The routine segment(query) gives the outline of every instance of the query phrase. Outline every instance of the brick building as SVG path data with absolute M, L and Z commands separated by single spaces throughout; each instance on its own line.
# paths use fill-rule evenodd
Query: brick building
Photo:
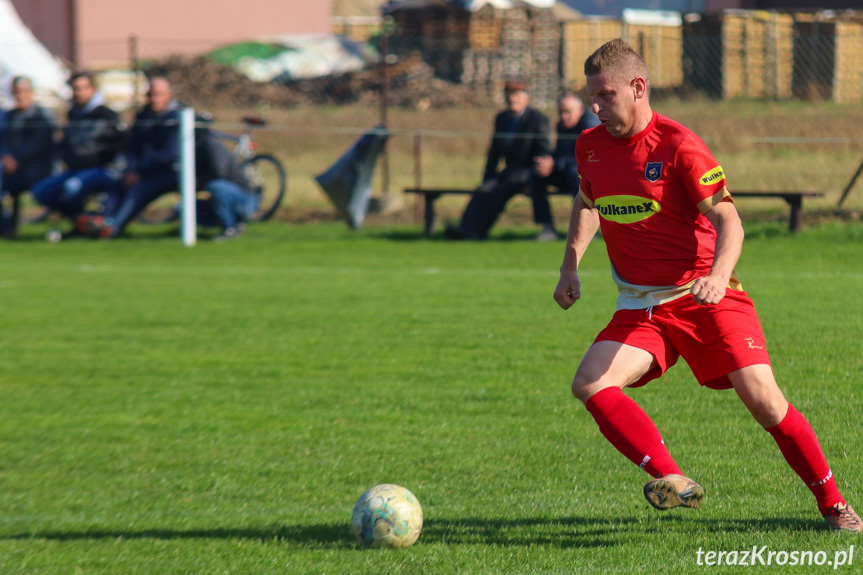
M 222 44 L 271 34 L 325 34 L 330 32 L 331 0 L 148 0 L 144 2 L 137 0 L 11 0 L 23 22 L 50 51 L 77 67 L 98 68 L 128 61 L 133 49 L 141 59 L 159 58 L 171 54 L 191 54 L 204 52 Z M 135 47 L 129 40 L 136 36 Z

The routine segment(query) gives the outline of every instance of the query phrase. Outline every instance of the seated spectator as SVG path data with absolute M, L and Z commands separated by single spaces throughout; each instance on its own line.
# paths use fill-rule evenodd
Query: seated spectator
M 207 190 L 210 194 L 210 199 L 197 202 L 197 217 L 199 225 L 207 227 L 218 226 L 222 228 L 222 232 L 213 239 L 217 241 L 231 239 L 243 233 L 244 223 L 258 209 L 259 195 L 252 188 L 241 165 L 233 153 L 214 137 L 204 130 L 196 130 L 196 178 L 199 189 Z
M 12 79 L 11 90 L 16 105 L 6 113 L 4 124 L 4 132 L 0 149 L 0 191 L 12 197 L 13 204 L 12 213 L 8 216 L 4 213 L 0 201 L 0 224 L 4 236 L 13 238 L 16 234 L 19 212 L 19 197 L 21 193 L 31 189 L 35 184 L 52 174 L 54 155 L 54 135 L 55 124 L 50 112 L 35 103 L 32 83 L 27 77 L 19 76 Z
M 493 135 L 487 158 L 483 181 L 477 194 L 473 195 L 465 210 L 458 226 L 447 226 L 446 235 L 452 239 L 483 239 L 487 237 L 492 227 L 510 199 L 529 185 L 536 158 L 549 155 L 551 150 L 549 138 L 549 122 L 547 117 L 539 111 L 529 106 L 530 99 L 524 82 L 510 81 L 504 86 L 507 109 L 496 116 Z M 498 164 L 502 158 L 505 162 L 505 169 L 498 173 Z M 548 222 L 537 222 L 544 225 Z
M 554 227 L 547 191 L 547 186 L 554 186 L 575 196 L 578 192 L 579 182 L 575 152 L 576 139 L 581 132 L 589 128 L 599 125 L 599 120 L 592 112 L 586 111 L 582 100 L 573 92 L 566 92 L 558 100 L 558 108 L 560 119 L 556 127 L 557 135 L 556 147 L 552 155 L 539 157 L 536 161 L 535 176 L 531 181 L 531 193 L 536 224 L 543 224 L 543 228 L 536 238 L 537 241 L 550 241 L 561 237 Z
M 83 212 L 87 198 L 94 193 L 109 190 L 119 178 L 119 162 L 123 145 L 119 116 L 103 104 L 103 98 L 96 88 L 93 76 L 88 73 L 78 73 L 69 80 L 73 90 L 73 99 L 68 115 L 68 122 L 59 146 L 59 155 L 65 164 L 66 171 L 43 180 L 34 186 L 32 192 L 36 201 L 59 212 L 73 221 Z
M 129 223 L 149 204 L 164 194 L 178 189 L 179 144 L 178 139 L 179 105 L 174 98 L 170 83 L 163 77 L 153 77 L 149 85 L 147 105 L 137 114 L 130 135 L 126 154 L 127 165 L 126 172 L 114 187 L 112 192 L 117 199 L 117 209 L 106 212 L 104 216 L 83 216 L 78 218 L 78 229 L 84 232 L 106 238 L 114 238 L 121 234 Z

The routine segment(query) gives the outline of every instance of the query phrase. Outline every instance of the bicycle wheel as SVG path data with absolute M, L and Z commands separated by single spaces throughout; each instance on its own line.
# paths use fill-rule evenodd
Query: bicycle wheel
M 279 208 L 286 192 L 287 184 L 287 175 L 280 161 L 271 155 L 263 154 L 254 157 L 244 163 L 243 167 L 252 186 L 260 195 L 259 209 L 248 219 L 252 221 L 265 221 L 271 218 Z
M 151 203 L 137 216 L 137 220 L 141 223 L 146 224 L 164 224 L 179 220 L 180 211 L 175 207 L 180 203 L 181 199 L 178 193 L 172 192 L 164 195 Z

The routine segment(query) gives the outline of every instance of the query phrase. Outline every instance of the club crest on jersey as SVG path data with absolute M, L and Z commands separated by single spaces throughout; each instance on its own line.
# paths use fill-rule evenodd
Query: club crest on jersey
M 659 180 L 662 174 L 663 162 L 648 162 L 646 166 L 645 173 L 645 177 L 648 181 L 655 182 Z

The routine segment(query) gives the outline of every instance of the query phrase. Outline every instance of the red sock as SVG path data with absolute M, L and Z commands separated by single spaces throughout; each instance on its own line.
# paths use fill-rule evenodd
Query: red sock
M 838 503 L 846 504 L 837 487 L 831 471 L 813 429 L 804 416 L 789 404 L 788 412 L 785 417 L 777 426 L 765 429 L 772 435 L 789 465 L 807 485 L 815 497 L 822 514 L 830 507 Z
M 667 449 L 656 426 L 649 417 L 635 402 L 615 386 L 596 393 L 586 403 L 586 407 L 598 424 L 601 432 L 611 444 L 631 461 L 656 478 L 669 474 L 682 474 Z

